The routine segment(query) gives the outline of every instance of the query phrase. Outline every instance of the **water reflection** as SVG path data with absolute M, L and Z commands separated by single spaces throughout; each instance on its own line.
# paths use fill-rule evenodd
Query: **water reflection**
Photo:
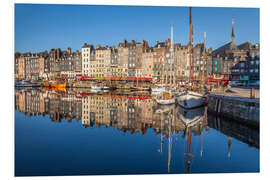
M 118 92 L 94 93 L 79 89 L 68 89 L 68 91 L 40 89 L 33 89 L 25 90 L 15 90 L 15 109 L 23 113 L 27 116 L 45 115 L 49 115 L 51 121 L 60 123 L 65 120 L 70 123 L 74 120 L 79 123 L 85 128 L 98 127 L 115 127 L 124 134 L 128 132 L 131 134 L 138 132 L 142 135 L 146 134 L 148 129 L 153 129 L 155 135 L 160 136 L 160 146 L 157 151 L 163 156 L 164 143 L 166 138 L 168 148 L 167 160 L 168 166 L 168 172 L 171 172 L 172 148 L 173 144 L 178 137 L 177 136 L 180 132 L 185 142 L 184 165 L 185 173 L 189 173 L 191 169 L 192 158 L 194 157 L 191 146 L 192 136 L 199 137 L 200 141 L 200 157 L 203 158 L 203 132 L 209 132 L 210 128 L 214 128 L 228 137 L 227 145 L 228 149 L 227 155 L 230 160 L 231 154 L 232 137 L 254 147 L 259 148 L 259 136 L 258 129 L 239 124 L 233 121 L 218 118 L 207 114 L 207 110 L 203 107 L 190 110 L 185 110 L 176 105 L 158 105 L 155 101 L 155 97 L 148 93 L 141 93 L 139 94 Z

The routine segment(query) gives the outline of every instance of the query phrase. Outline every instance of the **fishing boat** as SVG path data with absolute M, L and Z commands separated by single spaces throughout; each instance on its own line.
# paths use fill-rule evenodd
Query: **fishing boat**
M 159 89 L 161 93 L 159 94 L 158 95 L 156 100 L 158 104 L 165 105 L 173 104 L 176 103 L 176 98 L 175 89 L 176 91 L 175 87 L 172 86 L 172 62 L 174 62 L 174 51 L 173 34 L 173 26 L 171 26 L 171 43 L 170 47 L 171 59 L 170 63 L 168 63 L 170 66 L 170 74 L 167 74 L 167 76 L 170 76 L 169 82 L 170 82 L 167 87 L 163 86 L 156 89 L 153 90 L 155 90 Z M 164 91 L 162 91 L 160 90 L 164 88 Z M 167 80 L 166 78 L 166 82 L 167 84 Z M 163 72 L 162 74 L 164 74 Z M 175 79 L 174 80 L 175 82 Z
M 148 87 L 131 87 L 131 90 L 134 91 L 148 91 L 151 89 Z
M 192 91 L 187 91 L 183 93 L 178 95 L 177 100 L 179 105 L 184 108 L 189 109 L 195 108 L 203 106 L 206 100 L 206 99 L 205 95 L 203 95 L 199 93 Z
M 50 87 L 55 88 L 66 88 L 66 83 L 61 83 L 55 82 L 53 83 L 52 84 L 51 82 Z
M 105 90 L 109 90 L 110 88 L 106 86 L 103 86 L 99 84 L 95 85 L 90 87 L 92 88 L 90 89 L 95 90 L 101 90 L 101 91 Z
M 152 89 L 150 90 L 154 93 L 158 93 L 166 91 L 166 89 L 164 85 L 159 85 L 155 87 L 150 88 Z
M 177 100 L 179 105 L 184 108 L 189 109 L 198 107 L 203 106 L 206 99 L 205 94 L 201 94 L 193 91 L 189 91 L 189 90 L 185 92 L 178 96 Z M 189 75 L 189 85 L 192 84 L 191 82 L 193 74 L 193 32 L 191 14 L 191 7 L 190 9 L 190 17 L 189 15 L 190 21 L 190 38 L 189 42 L 190 50 L 190 58 L 191 58 L 190 62 Z M 204 42 L 204 49 L 205 47 L 205 40 Z
M 64 82 L 58 82 L 54 81 L 52 82 L 45 82 L 43 83 L 44 87 L 55 88 L 66 88 L 66 83 Z
M 102 90 L 109 90 L 110 88 L 106 86 L 102 86 L 101 89 Z
M 100 90 L 102 88 L 100 86 L 96 85 L 90 87 L 92 88 L 90 89 L 95 90 Z
M 169 91 L 166 91 L 164 92 L 157 97 L 156 102 L 161 105 L 165 105 L 174 104 L 176 103 L 176 101 L 175 97 L 173 93 Z

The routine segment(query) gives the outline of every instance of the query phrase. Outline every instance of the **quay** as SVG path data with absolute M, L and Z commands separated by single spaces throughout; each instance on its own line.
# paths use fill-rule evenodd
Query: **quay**
M 209 94 L 208 99 L 208 112 L 214 114 L 218 116 L 222 116 L 230 118 L 239 122 L 244 123 L 255 126 L 259 127 L 259 113 L 260 109 L 259 90 L 255 90 L 251 91 L 251 89 L 237 88 L 229 88 L 221 92 L 222 91 L 217 92 L 213 92 Z

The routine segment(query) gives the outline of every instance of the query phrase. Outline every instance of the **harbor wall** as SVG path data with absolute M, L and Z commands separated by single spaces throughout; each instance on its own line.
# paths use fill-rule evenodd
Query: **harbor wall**
M 211 128 L 213 128 L 219 131 L 225 135 L 231 137 L 232 137 L 244 143 L 248 144 L 248 146 L 257 148 L 259 149 L 260 147 L 259 128 L 256 127 L 251 125 L 241 123 L 232 119 L 230 119 L 218 116 L 212 114 L 208 114 L 208 121 L 207 125 Z
M 252 125 L 259 126 L 259 115 L 260 107 L 259 99 L 255 99 L 245 98 L 226 96 L 220 95 L 210 94 L 208 98 L 208 112 L 213 113 L 217 115 L 224 116 L 240 122 L 246 123 Z

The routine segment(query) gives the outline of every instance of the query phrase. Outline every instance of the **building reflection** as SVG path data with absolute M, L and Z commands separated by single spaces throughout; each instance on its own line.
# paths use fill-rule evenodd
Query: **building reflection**
M 235 122 L 213 116 L 214 115 L 207 115 L 207 110 L 203 107 L 187 111 L 176 105 L 164 106 L 157 105 L 154 99 L 150 94 L 133 94 L 105 93 L 95 94 L 77 89 L 68 89 L 68 91 L 56 90 L 36 89 L 24 90 L 15 90 L 15 110 L 22 112 L 28 116 L 42 115 L 43 116 L 48 115 L 51 121 L 60 123 L 63 121 L 81 123 L 84 128 L 96 126 L 98 129 L 102 126 L 107 127 L 116 127 L 120 132 L 133 134 L 137 132 L 144 135 L 150 127 L 154 131 L 157 136 L 160 136 L 160 146 L 157 151 L 163 154 L 164 139 L 167 139 L 168 161 L 168 172 L 170 172 L 172 143 L 176 141 L 173 138 L 180 133 L 186 142 L 184 165 L 185 163 L 185 172 L 189 173 L 191 169 L 191 158 L 194 156 L 192 146 L 192 136 L 200 136 L 200 151 L 199 156 L 203 157 L 203 132 L 212 128 L 216 129 L 228 137 L 228 159 L 231 159 L 231 150 L 233 147 L 232 138 L 237 139 L 253 147 L 259 148 L 259 134 L 258 130 Z

